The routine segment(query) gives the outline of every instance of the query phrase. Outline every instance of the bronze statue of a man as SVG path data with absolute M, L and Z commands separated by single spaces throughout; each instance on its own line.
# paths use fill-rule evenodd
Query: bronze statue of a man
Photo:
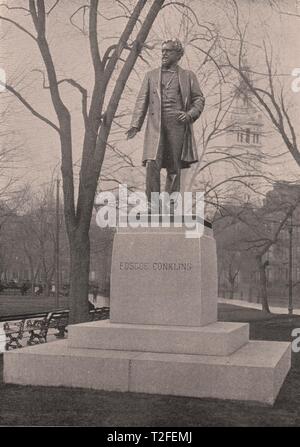
M 189 70 L 182 69 L 178 64 L 184 52 L 181 42 L 177 38 L 163 42 L 162 47 L 162 62 L 161 67 L 146 73 L 136 103 L 132 118 L 131 126 L 127 133 L 127 138 L 131 139 L 140 131 L 148 110 L 148 117 L 144 143 L 143 163 L 146 167 L 146 193 L 148 202 L 151 203 L 151 192 L 160 192 L 160 169 L 167 168 L 166 190 L 169 194 L 180 191 L 180 174 L 182 168 L 188 168 L 193 163 L 198 161 L 197 152 L 193 131 L 193 124 L 199 117 L 204 107 L 205 100 L 200 88 L 195 74 Z

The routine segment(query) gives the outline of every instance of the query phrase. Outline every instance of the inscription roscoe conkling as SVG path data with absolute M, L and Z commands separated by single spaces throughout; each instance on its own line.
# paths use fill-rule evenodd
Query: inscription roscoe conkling
M 145 271 L 149 270 L 156 271 L 169 271 L 190 272 L 192 269 L 192 262 L 155 262 L 151 263 L 145 262 L 120 262 L 120 270 L 133 271 Z

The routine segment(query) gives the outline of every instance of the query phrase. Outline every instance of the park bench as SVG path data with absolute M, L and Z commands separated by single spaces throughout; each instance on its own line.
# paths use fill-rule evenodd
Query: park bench
M 50 321 L 49 326 L 49 328 L 54 328 L 58 330 L 58 332 L 54 335 L 58 338 L 63 338 L 65 337 L 65 333 L 67 333 L 67 329 L 69 318 L 69 311 L 67 310 L 63 310 L 65 311 L 60 311 L 52 312 Z
M 69 310 L 62 310 L 36 314 L 18 315 L 7 317 L 0 318 L 0 320 L 4 321 L 3 327 L 6 337 L 6 350 L 19 348 L 23 347 L 21 341 L 27 339 L 27 345 L 33 345 L 47 342 L 47 337 L 49 329 L 55 329 L 59 332 L 52 334 L 58 338 L 64 338 L 68 331 L 67 329 L 69 317 Z M 97 308 L 90 311 L 90 321 L 104 320 L 109 318 L 109 307 L 103 307 L 101 308 Z
M 40 314 L 23 318 L 16 322 L 16 318 L 12 321 L 5 321 L 3 327 L 6 337 L 6 350 L 18 348 L 22 347 L 21 339 L 27 338 L 27 344 L 32 345 L 38 343 L 46 342 L 47 335 L 48 319 L 48 314 Z
M 68 322 L 68 310 L 62 311 L 52 312 L 22 316 L 22 319 L 18 320 L 18 316 L 13 317 L 13 320 L 4 322 L 3 328 L 6 336 L 6 350 L 23 347 L 21 340 L 28 338 L 27 339 L 27 345 L 32 345 L 47 342 L 47 337 L 49 328 L 54 328 L 58 330 L 58 333 L 54 335 L 60 338 L 64 336 Z
M 95 321 L 109 319 L 109 312 L 110 308 L 108 307 L 104 307 L 100 308 L 96 308 L 90 311 L 90 317 L 91 321 Z

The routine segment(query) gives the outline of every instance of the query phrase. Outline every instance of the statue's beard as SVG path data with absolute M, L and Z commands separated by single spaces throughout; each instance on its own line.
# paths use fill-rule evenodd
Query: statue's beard
M 172 66 L 176 66 L 178 62 L 179 61 L 162 61 L 161 65 L 162 65 L 163 68 L 170 68 Z

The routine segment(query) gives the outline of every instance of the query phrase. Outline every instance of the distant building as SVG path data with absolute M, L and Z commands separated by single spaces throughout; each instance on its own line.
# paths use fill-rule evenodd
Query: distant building
M 238 86 L 235 88 L 233 93 L 234 97 L 230 110 L 229 117 L 227 121 L 228 130 L 227 131 L 227 141 L 229 146 L 244 148 L 246 151 L 253 148 L 257 153 L 258 160 L 260 157 L 260 152 L 263 142 L 263 127 L 264 127 L 262 115 L 257 109 L 254 104 L 254 99 L 251 91 L 244 80 L 241 80 Z M 251 81 L 250 69 L 247 65 L 244 69 L 245 76 Z
M 240 80 L 239 85 L 233 89 L 233 102 L 230 109 L 227 121 L 226 139 L 226 143 L 229 148 L 236 149 L 232 154 L 244 154 L 242 167 L 239 172 L 244 175 L 250 175 L 259 172 L 260 168 L 260 164 L 263 158 L 262 151 L 264 140 L 264 125 L 262 115 L 255 105 L 254 97 L 247 84 L 244 80 Z M 247 186 L 255 190 L 258 180 L 257 178 L 251 179 L 250 177 L 244 179 L 245 187 L 241 186 L 239 198 L 246 202 L 250 201 L 250 190 L 247 189 Z M 251 74 L 249 66 L 245 65 L 244 70 L 245 77 L 251 82 Z
M 271 247 L 266 256 L 268 262 L 267 275 L 269 284 L 270 294 L 287 296 L 287 292 L 289 277 L 289 273 L 290 237 L 292 246 L 292 276 L 293 290 L 296 301 L 300 302 L 300 203 L 294 211 L 281 231 L 277 243 Z M 274 189 L 269 192 L 266 197 L 265 204 L 271 203 L 279 199 L 284 203 L 292 202 L 296 197 L 300 197 L 300 186 L 291 184 L 287 182 L 278 182 L 274 185 Z M 276 222 L 276 213 L 273 220 Z
M 222 121 L 209 144 L 209 149 L 203 157 L 202 164 L 207 163 L 209 167 L 203 171 L 201 181 L 210 185 L 221 184 L 217 191 L 223 202 L 242 204 L 250 201 L 258 204 L 261 200 L 256 191 L 261 190 L 262 181 L 259 177 L 264 169 L 263 163 L 265 146 L 270 142 L 266 139 L 265 125 L 262 114 L 257 107 L 255 99 L 250 89 L 245 81 L 241 80 L 232 89 L 222 105 L 218 119 Z M 251 83 L 251 72 L 246 63 L 244 72 Z M 220 119 L 223 113 L 224 119 Z
M 260 302 L 260 274 L 255 259 L 254 253 L 249 250 L 242 250 L 237 242 L 245 227 L 238 218 L 231 217 L 243 213 L 243 220 L 247 219 L 247 209 L 250 205 L 245 204 L 240 206 L 232 205 L 231 209 L 232 213 L 215 225 L 215 234 L 217 242 L 219 275 L 219 296 L 257 302 Z M 300 203 L 280 231 L 276 244 L 271 246 L 264 259 L 267 263 L 266 271 L 268 292 L 270 303 L 287 307 L 289 275 L 290 236 L 292 245 L 292 279 L 294 302 L 300 308 Z M 287 182 L 276 182 L 272 190 L 268 192 L 261 208 L 265 207 L 274 208 L 274 212 L 270 213 L 266 222 L 262 223 L 270 230 L 270 235 L 274 235 L 283 215 L 279 205 L 278 210 L 274 204 L 278 203 L 283 205 L 288 202 L 294 203 L 296 197 L 300 197 L 300 185 L 294 185 Z

